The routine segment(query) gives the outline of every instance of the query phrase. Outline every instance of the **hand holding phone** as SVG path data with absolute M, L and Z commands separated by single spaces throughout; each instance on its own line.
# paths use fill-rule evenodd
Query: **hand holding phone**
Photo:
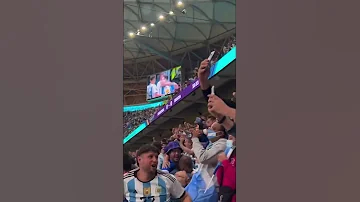
M 215 53 L 215 51 L 212 51 L 209 56 L 208 59 L 210 62 Z

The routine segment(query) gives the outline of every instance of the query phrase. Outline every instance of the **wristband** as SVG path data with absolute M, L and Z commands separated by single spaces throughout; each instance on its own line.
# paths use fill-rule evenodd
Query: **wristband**
M 227 131 L 227 133 L 233 136 L 236 136 L 233 134 L 236 134 L 236 125 L 235 122 L 231 129 Z
M 219 121 L 218 119 L 218 123 L 221 124 L 225 121 L 227 117 L 225 116 L 223 116 Z

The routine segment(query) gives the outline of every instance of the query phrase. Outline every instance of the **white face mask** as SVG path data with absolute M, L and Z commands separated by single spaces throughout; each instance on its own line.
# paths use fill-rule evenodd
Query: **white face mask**
M 227 140 L 226 144 L 228 148 L 229 147 L 233 147 L 233 140 Z

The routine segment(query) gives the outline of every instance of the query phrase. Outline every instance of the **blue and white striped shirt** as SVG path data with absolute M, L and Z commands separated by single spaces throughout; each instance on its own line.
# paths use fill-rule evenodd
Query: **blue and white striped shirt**
M 123 180 L 124 178 L 124 196 L 128 202 L 167 202 L 172 200 L 170 199 L 178 199 L 184 196 L 185 192 L 184 188 L 182 186 L 176 179 L 173 175 L 167 173 L 157 169 L 157 174 L 155 178 L 148 182 L 142 182 L 136 178 L 136 172 L 140 169 L 138 168 L 124 174 Z

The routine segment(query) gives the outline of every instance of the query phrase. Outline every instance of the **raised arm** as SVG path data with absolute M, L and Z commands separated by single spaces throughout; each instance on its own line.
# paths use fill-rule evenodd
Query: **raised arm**
M 192 138 L 193 144 L 193 150 L 195 155 L 201 164 L 202 163 L 208 163 L 209 160 L 213 160 L 216 155 L 222 152 L 226 149 L 226 139 L 222 138 L 217 141 L 214 143 L 213 144 L 210 149 L 204 149 L 198 138 Z
M 184 143 L 184 140 L 180 139 L 180 146 L 183 151 L 188 154 L 193 155 L 194 155 L 194 152 L 190 149 L 186 147 L 185 147 L 183 143 Z

